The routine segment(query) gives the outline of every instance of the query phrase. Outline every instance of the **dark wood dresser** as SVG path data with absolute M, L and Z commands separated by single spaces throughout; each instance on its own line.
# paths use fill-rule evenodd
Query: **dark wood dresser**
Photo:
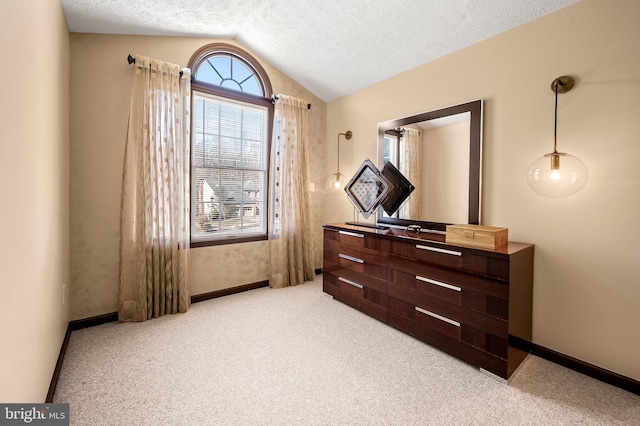
M 323 290 L 334 298 L 467 362 L 507 380 L 527 355 L 526 347 L 531 343 L 532 321 L 533 245 L 514 242 L 494 250 L 444 243 L 445 235 L 433 233 L 407 234 L 406 230 L 400 228 L 380 229 L 336 223 L 324 225 Z

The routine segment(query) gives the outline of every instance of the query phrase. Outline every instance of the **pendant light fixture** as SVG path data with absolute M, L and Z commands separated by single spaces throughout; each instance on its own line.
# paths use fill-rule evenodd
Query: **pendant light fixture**
M 555 93 L 554 140 L 553 152 L 546 154 L 533 162 L 528 173 L 528 183 L 532 190 L 542 196 L 553 198 L 561 198 L 570 196 L 581 190 L 586 183 L 588 176 L 587 168 L 582 161 L 573 155 L 557 151 L 558 96 L 558 94 L 566 93 L 574 86 L 575 80 L 570 76 L 560 76 L 551 83 L 551 88 Z
M 346 177 L 340 173 L 339 165 L 340 167 L 340 136 L 343 135 L 347 141 L 352 138 L 352 132 L 349 130 L 344 133 L 338 133 L 337 154 L 337 171 L 327 180 L 326 184 L 326 188 L 328 191 L 332 191 L 344 188 L 347 182 Z

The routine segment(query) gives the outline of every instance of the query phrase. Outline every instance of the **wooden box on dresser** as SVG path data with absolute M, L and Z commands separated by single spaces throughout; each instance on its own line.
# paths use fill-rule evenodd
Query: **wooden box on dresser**
M 434 233 L 409 234 L 402 228 L 379 229 L 338 223 L 324 225 L 323 290 L 335 298 L 456 357 L 505 379 L 509 378 L 526 356 L 526 347 L 531 341 L 532 320 L 533 244 L 510 242 L 506 246 L 490 249 L 444 243 L 445 235 Z

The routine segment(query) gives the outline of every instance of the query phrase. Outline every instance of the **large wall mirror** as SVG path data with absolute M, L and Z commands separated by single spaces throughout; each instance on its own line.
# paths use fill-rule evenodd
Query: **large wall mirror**
M 378 164 L 381 169 L 389 160 L 416 188 L 403 204 L 391 216 L 379 208 L 377 221 L 381 224 L 405 226 L 417 224 L 426 229 L 444 231 L 447 224 L 479 224 L 480 219 L 482 147 L 482 99 L 384 122 L 378 124 Z

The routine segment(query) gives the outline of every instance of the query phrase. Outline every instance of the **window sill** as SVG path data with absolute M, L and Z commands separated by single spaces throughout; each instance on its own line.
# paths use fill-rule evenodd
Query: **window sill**
M 254 235 L 252 236 L 231 236 L 224 238 L 220 238 L 208 240 L 192 240 L 190 246 L 192 248 L 197 248 L 204 247 L 221 245 L 242 243 L 258 241 L 264 241 L 268 240 L 268 235 Z

